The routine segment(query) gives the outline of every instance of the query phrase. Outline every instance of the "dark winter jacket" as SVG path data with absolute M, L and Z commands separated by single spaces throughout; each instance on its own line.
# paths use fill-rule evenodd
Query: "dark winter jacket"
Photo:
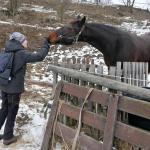
M 26 69 L 26 64 L 28 63 L 32 63 L 41 61 L 45 58 L 48 53 L 49 49 L 49 44 L 46 40 L 45 42 L 40 50 L 35 53 L 35 52 L 32 53 L 24 49 L 22 45 L 18 41 L 14 40 L 11 40 L 7 42 L 5 46 L 5 51 L 8 52 L 15 52 L 14 58 L 13 67 L 12 75 L 14 76 L 10 82 L 7 86 L 0 86 L 0 90 L 5 92 L 8 93 L 22 93 L 24 90 L 24 80 Z

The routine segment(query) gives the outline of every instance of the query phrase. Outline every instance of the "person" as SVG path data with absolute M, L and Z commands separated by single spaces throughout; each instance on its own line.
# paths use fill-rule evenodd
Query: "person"
M 10 39 L 6 42 L 5 47 L 5 51 L 8 52 L 14 52 L 13 66 L 12 73 L 12 78 L 10 82 L 5 86 L 0 86 L 1 93 L 2 99 L 2 105 L 0 111 L 0 129 L 1 129 L 5 121 L 6 121 L 4 129 L 4 133 L 0 135 L 0 139 L 2 140 L 3 138 L 3 144 L 6 145 L 16 142 L 18 137 L 14 135 L 13 131 L 14 129 L 15 121 L 17 113 L 19 108 L 19 104 L 21 95 L 24 91 L 24 81 L 26 69 L 26 64 L 28 63 L 32 63 L 42 61 L 47 55 L 50 47 L 50 43 L 48 39 L 45 39 L 44 43 L 41 49 L 35 53 L 36 52 L 30 52 L 26 50 L 28 46 L 28 42 L 26 36 L 19 32 L 15 32 L 10 35 Z

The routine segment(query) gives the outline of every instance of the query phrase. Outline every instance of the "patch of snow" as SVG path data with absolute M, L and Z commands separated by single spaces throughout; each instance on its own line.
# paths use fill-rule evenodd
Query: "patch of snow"
M 0 24 L 8 25 L 12 25 L 16 26 L 20 27 L 18 26 L 23 27 L 27 27 L 39 29 L 46 30 L 54 30 L 54 28 L 52 27 L 41 27 L 37 24 L 33 25 L 18 23 L 16 23 L 13 21 L 8 22 L 10 21 L 0 21 Z
M 38 108 L 41 109 L 41 104 L 35 103 L 34 105 L 34 102 L 31 102 L 31 106 L 37 106 L 35 107 L 31 107 L 23 102 L 21 102 L 18 114 L 18 117 L 23 118 L 24 116 L 28 116 L 29 120 L 28 123 L 25 124 L 20 126 L 19 125 L 18 123 L 16 124 L 15 131 L 17 134 L 20 133 L 19 136 L 22 136 L 18 139 L 17 143 L 11 144 L 11 146 L 5 146 L 1 144 L 0 149 L 3 150 L 40 150 L 40 146 L 44 135 L 45 127 L 47 121 L 48 120 L 43 117 L 43 114 L 37 111 Z
M 53 13 L 51 12 L 56 13 L 56 10 L 55 12 L 52 8 L 50 9 L 46 9 L 44 6 L 36 5 L 23 4 L 23 6 L 19 8 L 19 11 L 25 10 L 30 11 L 32 11 L 44 13 Z
M 150 32 L 150 26 L 147 26 L 147 19 L 146 21 L 140 22 L 140 24 L 137 22 L 130 23 L 126 22 L 124 22 L 121 24 L 121 28 L 127 29 L 127 30 L 135 33 L 139 35 L 144 34 Z

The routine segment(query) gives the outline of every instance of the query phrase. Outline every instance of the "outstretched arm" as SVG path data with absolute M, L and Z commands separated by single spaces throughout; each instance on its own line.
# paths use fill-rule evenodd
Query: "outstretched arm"
M 43 61 L 46 56 L 47 56 L 50 46 L 50 42 L 46 39 L 44 42 L 43 46 L 42 47 L 39 51 L 35 52 L 30 53 L 32 52 L 27 52 L 25 53 L 26 57 L 26 63 L 38 62 Z

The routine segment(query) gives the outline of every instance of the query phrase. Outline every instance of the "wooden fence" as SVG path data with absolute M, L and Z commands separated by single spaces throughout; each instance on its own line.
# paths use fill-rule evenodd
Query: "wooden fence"
M 116 66 L 111 66 L 107 71 L 107 68 L 104 69 L 104 64 L 102 64 L 98 65 L 94 64 L 94 59 L 85 58 L 83 59 L 73 57 L 71 58 L 64 58 L 60 61 L 59 62 L 58 57 L 54 57 L 50 64 L 52 64 L 66 68 L 68 68 L 83 71 L 81 72 L 85 72 L 103 77 L 114 79 L 118 81 L 124 82 L 130 84 L 130 85 L 141 86 L 147 86 L 148 82 L 148 63 L 146 62 L 124 62 L 122 63 L 118 61 Z M 54 72 L 54 84 L 56 84 L 58 80 L 58 74 Z M 64 75 L 61 75 L 62 79 L 64 79 L 63 76 Z
M 96 133 L 98 138 L 93 138 L 90 134 L 90 137 L 81 133 L 79 136 L 80 145 L 84 147 L 83 149 L 89 148 L 93 150 L 102 149 L 111 149 L 112 141 L 115 142 L 114 137 L 138 146 L 147 150 L 150 146 L 148 142 L 150 137 L 150 132 L 140 129 L 132 127 L 126 124 L 120 120 L 117 116 L 118 111 L 131 113 L 145 118 L 150 119 L 150 103 L 144 101 L 140 101 L 136 99 L 123 96 L 120 95 L 120 92 L 126 93 L 132 95 L 137 96 L 142 99 L 142 98 L 148 101 L 150 101 L 150 94 L 149 90 L 145 89 L 135 86 L 130 85 L 106 78 L 101 77 L 94 74 L 88 74 L 87 72 L 83 72 L 67 68 L 60 67 L 55 65 L 49 65 L 49 71 L 53 71 L 56 78 L 55 82 L 56 82 L 58 74 L 62 77 L 61 78 L 73 83 L 80 85 L 80 86 L 77 85 L 63 83 L 63 86 L 57 86 L 54 99 L 54 102 L 49 120 L 47 126 L 41 150 L 50 150 L 52 142 L 52 131 L 56 131 L 55 135 L 63 135 L 63 140 L 68 141 L 72 140 L 76 132 L 71 128 L 73 123 L 72 119 L 77 120 L 79 119 L 79 112 L 81 109 L 82 104 L 89 88 L 94 87 L 93 92 L 97 90 L 95 97 L 90 96 L 87 102 L 88 104 L 86 108 L 83 112 L 82 124 L 84 124 L 83 127 L 89 126 L 95 130 L 91 133 Z M 54 122 L 56 114 L 60 108 L 60 112 L 64 117 L 58 117 L 59 122 Z M 61 107 L 62 108 L 58 107 L 59 100 L 65 100 Z M 60 93 L 64 93 L 68 95 L 61 97 Z M 91 107 L 95 109 L 89 109 L 89 104 L 93 104 Z M 71 118 L 71 122 L 66 121 L 66 117 L 68 119 Z M 71 99 L 76 99 L 77 102 L 72 102 Z M 119 96 L 113 93 L 119 93 Z M 123 147 L 119 149 L 125 149 L 123 144 Z M 125 150 L 132 149 L 128 147 Z M 100 91 L 95 89 L 96 88 L 100 89 Z M 112 90 L 106 90 L 106 88 L 110 89 Z M 118 120 L 116 122 L 116 115 Z M 84 132 L 83 130 L 81 127 L 81 131 Z M 90 146 L 94 145 L 95 148 Z M 83 88 L 81 85 L 85 85 Z M 93 115 L 90 118 L 89 115 Z M 54 130 L 55 126 L 57 128 Z M 103 116 L 101 119 L 101 115 Z M 111 123 L 111 127 L 109 126 Z M 107 140 L 109 141 L 107 144 Z
M 120 140 L 130 143 L 146 150 L 150 150 L 150 132 L 131 126 L 120 121 L 117 118 L 118 111 L 126 112 L 149 119 L 150 119 L 150 102 L 140 101 L 136 99 L 110 93 L 95 89 L 89 90 L 92 88 L 80 86 L 70 83 L 64 82 L 60 82 L 57 86 L 55 90 L 54 101 L 49 119 L 47 125 L 42 145 L 41 150 L 51 150 L 53 146 L 54 135 L 60 137 L 63 141 L 68 149 L 73 150 L 73 146 L 68 145 L 74 145 L 74 148 L 80 148 L 84 150 L 112 150 L 115 145 L 115 141 Z M 83 78 L 87 81 L 93 81 L 93 83 L 99 84 L 115 90 L 118 89 L 123 92 L 127 92 L 128 94 L 139 95 L 139 91 L 142 96 L 150 101 L 150 94 L 148 90 L 137 87 L 136 86 L 134 90 L 133 87 L 124 83 L 119 82 L 108 79 L 106 80 L 100 77 L 97 81 L 93 75 L 88 75 L 88 77 L 83 73 L 78 73 L 68 69 L 64 69 L 65 75 L 69 74 L 73 77 L 81 76 L 78 78 L 83 79 Z M 81 105 L 74 105 L 65 99 L 64 94 L 75 97 L 80 101 L 85 99 L 86 100 L 100 105 L 107 108 L 106 115 L 102 113 L 96 112 L 92 112 L 87 109 L 82 109 Z M 92 136 L 85 130 L 85 126 L 82 124 L 89 126 L 93 128 L 95 132 L 103 132 L 101 139 L 99 136 L 96 138 Z M 64 115 L 76 121 L 74 125 L 64 122 L 63 117 Z M 50 66 L 52 70 L 63 72 L 62 68 L 54 66 Z M 128 147 L 126 150 L 131 148 Z M 77 123 L 79 120 L 79 124 Z M 77 127 L 77 129 L 73 128 Z M 79 135 L 78 130 L 80 133 Z M 125 149 L 125 147 L 122 148 Z

